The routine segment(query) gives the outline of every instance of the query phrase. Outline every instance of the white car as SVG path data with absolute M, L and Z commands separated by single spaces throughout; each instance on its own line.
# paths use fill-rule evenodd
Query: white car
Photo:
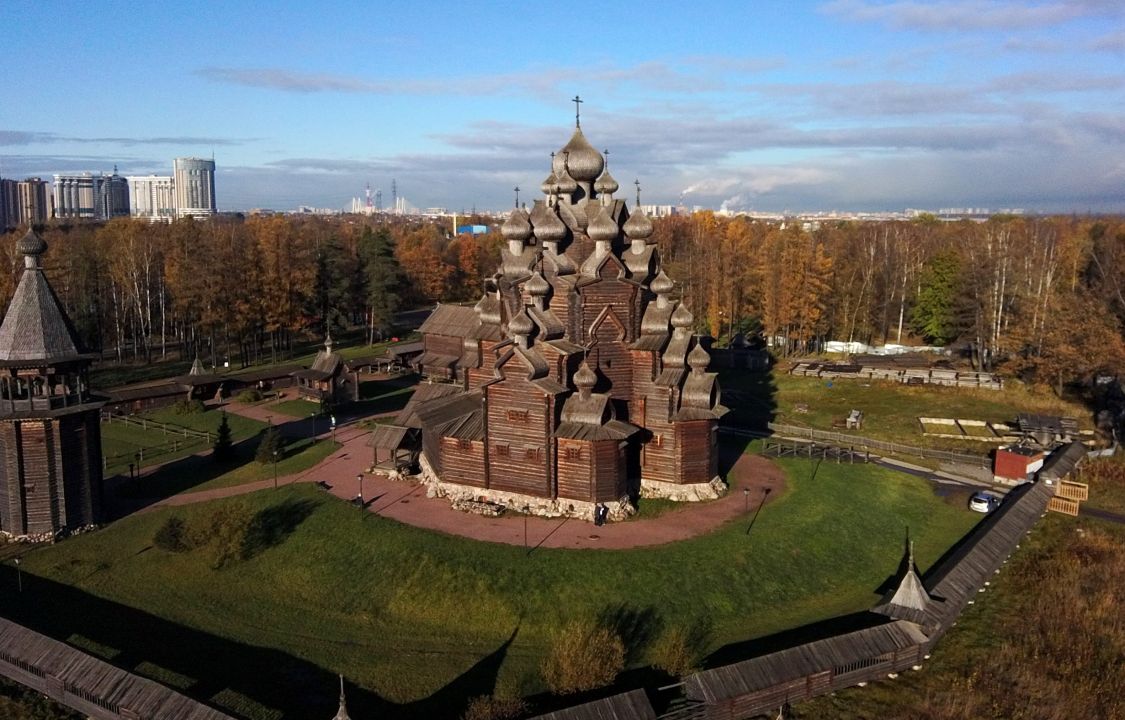
M 982 513 L 989 513 L 998 507 L 1001 502 L 1001 498 L 987 492 L 980 491 L 973 494 L 970 499 L 969 506 L 970 510 Z

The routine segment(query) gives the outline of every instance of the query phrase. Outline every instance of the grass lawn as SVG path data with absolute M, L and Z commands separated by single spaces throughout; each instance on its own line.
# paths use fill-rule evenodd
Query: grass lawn
M 24 571 L 37 577 L 16 609 L 11 594 L 0 593 L 0 607 L 52 632 L 79 635 L 120 652 L 131 667 L 145 661 L 187 678 L 192 693 L 225 698 L 251 718 L 278 718 L 268 708 L 287 708 L 284 717 L 329 716 L 333 710 L 332 673 L 340 672 L 366 690 L 348 691 L 352 712 L 380 717 L 459 716 L 467 697 L 499 689 L 526 694 L 543 690 L 538 673 L 552 630 L 569 617 L 611 615 L 628 621 L 631 666 L 645 667 L 647 646 L 669 628 L 709 627 L 712 649 L 868 607 L 878 601 L 877 588 L 898 568 L 906 526 L 915 539 L 918 565 L 925 568 L 979 519 L 959 502 L 939 498 L 923 480 L 877 468 L 787 460 L 788 491 L 765 507 L 749 533 L 744 520 L 734 521 L 707 535 L 672 545 L 624 551 L 537 550 L 528 557 L 523 548 L 474 542 L 410 527 L 364 513 L 307 485 L 131 516 L 105 529 L 32 551 L 24 560 Z M 233 513 L 269 520 L 268 542 L 234 565 L 215 571 L 208 547 L 176 555 L 152 547 L 154 532 L 173 514 L 196 527 Z
M 1020 411 L 1076 417 L 1083 429 L 1093 427 L 1089 410 L 1079 404 L 1060 400 L 1052 394 L 1035 392 L 1016 382 L 999 391 L 958 388 L 933 385 L 913 386 L 887 382 L 840 379 L 828 380 L 791 376 L 782 372 L 760 373 L 721 371 L 721 387 L 744 392 L 747 398 L 732 406 L 735 420 L 745 423 L 761 423 L 772 414 L 775 422 L 833 431 L 833 421 L 842 421 L 853 408 L 864 411 L 863 429 L 854 434 L 908 444 L 951 448 L 983 453 L 997 444 L 924 437 L 917 418 L 922 416 L 978 420 L 994 422 L 1012 422 Z M 807 412 L 797 412 L 798 403 L 807 405 Z
M 257 445 L 256 441 L 237 445 L 235 458 L 229 463 L 216 463 L 209 455 L 188 457 L 178 462 L 164 466 L 140 478 L 122 483 L 117 490 L 120 496 L 130 498 L 163 498 L 189 490 L 196 491 L 239 485 L 274 478 L 274 463 L 262 464 L 253 459 Z M 342 446 L 338 443 L 321 439 L 312 444 L 307 437 L 288 444 L 284 457 L 275 464 L 277 477 L 300 472 L 313 467 Z
M 154 426 L 146 428 L 131 424 L 111 421 L 101 423 L 102 449 L 106 464 L 104 475 L 108 477 L 117 474 L 127 475 L 129 463 L 134 463 L 136 454 L 140 451 L 144 456 L 140 463 L 142 467 L 171 461 L 186 457 L 209 447 L 205 438 L 179 436 L 173 431 Z M 141 417 L 175 427 L 215 433 L 221 421 L 221 411 L 214 409 L 209 409 L 203 412 L 181 415 L 165 408 L 144 413 Z M 257 421 L 228 412 L 227 417 L 234 441 L 238 442 L 257 435 L 265 425 Z

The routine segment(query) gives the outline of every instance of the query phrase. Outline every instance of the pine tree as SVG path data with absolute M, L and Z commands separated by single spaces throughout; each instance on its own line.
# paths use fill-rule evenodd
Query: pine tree
M 230 459 L 233 454 L 233 446 L 231 430 L 228 423 L 227 415 L 223 411 L 221 421 L 217 431 L 217 435 L 213 450 L 212 457 L 215 461 L 222 462 Z
M 261 464 L 268 464 L 281 458 L 284 453 L 285 443 L 284 439 L 280 433 L 275 427 L 271 425 L 266 430 L 262 436 L 255 455 L 255 460 Z
M 370 316 L 369 344 L 373 343 L 375 332 L 386 333 L 393 327 L 394 317 L 400 306 L 400 293 L 402 270 L 394 252 L 394 245 L 389 231 L 385 228 L 373 233 L 370 228 L 365 228 L 359 242 L 359 253 L 364 272 L 366 287 L 366 302 Z

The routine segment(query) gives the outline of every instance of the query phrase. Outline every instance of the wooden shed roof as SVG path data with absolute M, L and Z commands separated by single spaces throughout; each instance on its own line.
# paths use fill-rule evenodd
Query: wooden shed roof
M 139 717 L 167 720 L 234 720 L 229 716 L 202 704 L 158 683 L 128 672 L 70 646 L 0 617 L 0 662 L 14 662 L 32 667 L 46 675 L 62 681 L 68 692 L 90 699 L 100 705 L 131 711 Z
M 425 403 L 462 392 L 458 386 L 445 383 L 421 383 L 416 386 L 414 392 L 405 406 L 396 417 L 395 423 L 400 426 L 415 428 L 421 428 L 421 421 L 418 415 L 418 411 Z
M 643 690 L 635 690 L 538 716 L 531 720 L 656 720 L 656 714 Z
M 697 673 L 685 679 L 685 692 L 690 699 L 711 703 L 756 692 L 821 672 L 831 670 L 897 650 L 924 644 L 928 638 L 916 623 L 899 620 L 819 640 L 729 665 Z
M 372 431 L 371 436 L 367 442 L 367 446 L 379 449 L 396 450 L 408 443 L 411 438 L 416 436 L 416 429 L 394 425 L 377 425 Z

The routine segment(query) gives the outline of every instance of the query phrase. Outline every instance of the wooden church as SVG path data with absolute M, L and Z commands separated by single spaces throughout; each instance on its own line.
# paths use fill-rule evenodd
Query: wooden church
M 42 270 L 41 258 L 48 246 L 31 228 L 15 247 L 24 257 L 25 268 L 0 328 L 0 533 L 16 537 L 48 537 L 64 529 L 73 529 L 102 521 L 102 455 L 100 439 L 99 412 L 103 404 L 90 394 L 88 368 L 95 356 L 85 353 L 74 329 Z
M 517 206 L 501 228 L 507 242 L 497 272 L 484 280 L 484 294 L 474 308 L 439 305 L 421 328 L 425 350 L 417 362 L 422 373 L 453 382 L 460 390 L 410 408 L 422 433 L 421 471 L 435 494 L 503 503 L 533 512 L 591 517 L 597 503 L 606 503 L 614 517 L 629 511 L 629 499 L 638 495 L 687 500 L 714 499 L 725 489 L 717 468 L 717 421 L 724 413 L 716 374 L 707 372 L 711 357 L 693 334 L 693 315 L 675 296 L 674 282 L 663 272 L 650 221 L 637 205 L 630 211 L 606 165 L 606 157 L 588 143 L 579 125 L 567 144 L 552 156 L 551 169 L 531 210 Z

